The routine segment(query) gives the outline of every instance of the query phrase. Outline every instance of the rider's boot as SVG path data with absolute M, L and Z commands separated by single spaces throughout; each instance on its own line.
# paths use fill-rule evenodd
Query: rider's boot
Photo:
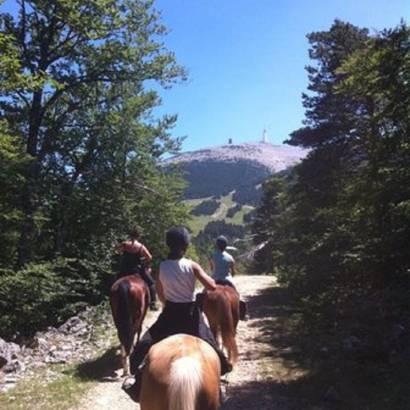
M 217 347 L 216 352 L 220 360 L 221 368 L 221 375 L 223 375 L 232 371 L 233 367 L 232 365 L 222 351 L 218 348 Z
M 141 383 L 142 379 L 142 374 L 145 363 L 145 359 L 138 367 L 135 373 L 134 377 L 130 377 L 125 380 L 122 386 L 122 388 L 128 395 L 132 400 L 138 403 L 140 398 Z
M 140 391 L 141 385 L 141 379 L 140 375 L 136 374 L 135 377 L 129 377 L 123 382 L 122 387 L 123 391 L 135 402 L 139 402 Z
M 150 300 L 151 300 L 149 306 L 151 311 L 157 311 L 158 309 L 156 302 L 156 294 L 155 285 L 151 285 L 149 286 Z
M 240 299 L 239 306 L 239 319 L 242 320 L 246 321 L 248 318 L 247 310 L 247 306 L 245 302 L 241 300 Z

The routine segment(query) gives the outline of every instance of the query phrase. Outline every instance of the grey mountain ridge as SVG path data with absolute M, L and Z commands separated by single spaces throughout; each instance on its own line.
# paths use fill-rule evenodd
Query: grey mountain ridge
M 181 168 L 188 183 L 185 193 L 187 199 L 226 195 L 234 190 L 239 198 L 241 195 L 243 200 L 236 198 L 238 202 L 243 204 L 252 203 L 252 190 L 266 178 L 274 173 L 286 170 L 301 161 L 308 152 L 299 148 L 285 145 L 275 145 L 265 142 L 250 143 L 222 145 L 179 154 L 165 161 L 166 165 L 176 164 Z
M 251 160 L 265 167 L 272 173 L 281 171 L 296 164 L 306 155 L 306 150 L 296 147 L 285 145 L 275 145 L 263 142 L 235 144 L 217 146 L 179 154 L 167 160 L 167 162 L 174 163 L 185 163 L 195 161 L 206 161 L 210 160 L 215 161 L 234 162 L 244 160 Z

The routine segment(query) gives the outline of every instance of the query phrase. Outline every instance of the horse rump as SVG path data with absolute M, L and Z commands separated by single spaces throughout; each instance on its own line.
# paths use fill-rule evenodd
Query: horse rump
M 219 358 L 213 348 L 206 342 L 196 337 L 184 334 L 178 334 L 169 337 L 155 344 L 149 351 L 142 376 L 140 399 L 141 410 L 218 410 L 220 402 L 220 390 L 219 386 L 220 372 Z
M 228 352 L 230 362 L 234 365 L 238 359 L 238 350 L 236 340 L 236 329 L 239 318 L 239 295 L 234 289 L 228 286 L 218 285 L 216 289 L 212 291 L 207 290 L 204 295 L 203 305 L 203 309 L 215 338 L 218 342 L 219 335 L 221 335 L 223 345 Z
M 127 355 L 129 355 L 134 341 L 133 321 L 130 312 L 130 282 L 121 279 L 115 283 L 111 289 L 110 298 L 111 307 L 115 325 L 116 325 L 118 337 Z

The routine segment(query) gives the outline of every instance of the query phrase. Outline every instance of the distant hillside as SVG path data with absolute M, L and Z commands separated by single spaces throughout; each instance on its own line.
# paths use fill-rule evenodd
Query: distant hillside
M 177 164 L 181 166 L 188 184 L 185 194 L 187 199 L 203 198 L 212 196 L 216 197 L 228 195 L 231 191 L 235 191 L 233 199 L 237 202 L 243 204 L 254 204 L 253 198 L 259 194 L 254 187 L 259 184 L 267 177 L 273 173 L 282 171 L 296 164 L 305 156 L 306 152 L 298 148 L 284 145 L 273 145 L 269 143 L 246 143 L 235 145 L 225 145 L 179 154 L 167 160 L 167 164 Z

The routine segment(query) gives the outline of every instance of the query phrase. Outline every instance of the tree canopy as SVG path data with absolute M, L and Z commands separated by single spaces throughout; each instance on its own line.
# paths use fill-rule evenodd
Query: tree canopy
M 57 0 L 53 1 L 19 0 L 17 15 L 0 13 L 0 160 L 1 203 L 0 238 L 2 242 L 0 261 L 5 283 L 12 283 L 14 269 L 28 269 L 27 281 L 35 280 L 37 263 L 40 277 L 46 271 L 55 279 L 56 271 L 63 272 L 64 260 L 97 263 L 95 269 L 111 270 L 113 244 L 124 237 L 130 226 L 139 225 L 156 259 L 163 253 L 163 233 L 166 228 L 185 219 L 186 211 L 179 199 L 184 185 L 175 173 L 165 173 L 161 165 L 162 155 L 179 150 L 180 140 L 172 138 L 169 131 L 177 119 L 175 114 L 156 119 L 152 109 L 162 102 L 152 86 L 156 83 L 168 87 L 185 79 L 185 71 L 176 61 L 174 54 L 165 48 L 161 38 L 167 33 L 151 0 Z M 0 308 L 5 309 L 15 301 L 7 295 Z
M 410 238 L 410 147 L 409 143 L 410 111 L 410 29 L 404 22 L 395 28 L 370 35 L 368 31 L 340 21 L 335 21 L 330 30 L 309 34 L 310 57 L 317 64 L 307 67 L 309 78 L 309 93 L 302 96 L 306 112 L 305 126 L 290 135 L 288 143 L 310 148 L 309 156 L 281 181 L 276 177 L 264 184 L 264 196 L 253 227 L 258 241 L 267 240 L 270 247 L 269 261 L 279 278 L 293 289 L 301 302 L 306 304 L 305 314 L 315 314 L 315 324 L 339 323 L 346 317 L 350 318 L 349 326 L 353 326 L 352 317 L 360 321 L 379 320 L 379 324 L 372 327 L 372 332 L 392 327 L 405 312 L 409 286 L 410 254 L 408 245 Z M 374 340 L 386 340 L 381 337 Z

